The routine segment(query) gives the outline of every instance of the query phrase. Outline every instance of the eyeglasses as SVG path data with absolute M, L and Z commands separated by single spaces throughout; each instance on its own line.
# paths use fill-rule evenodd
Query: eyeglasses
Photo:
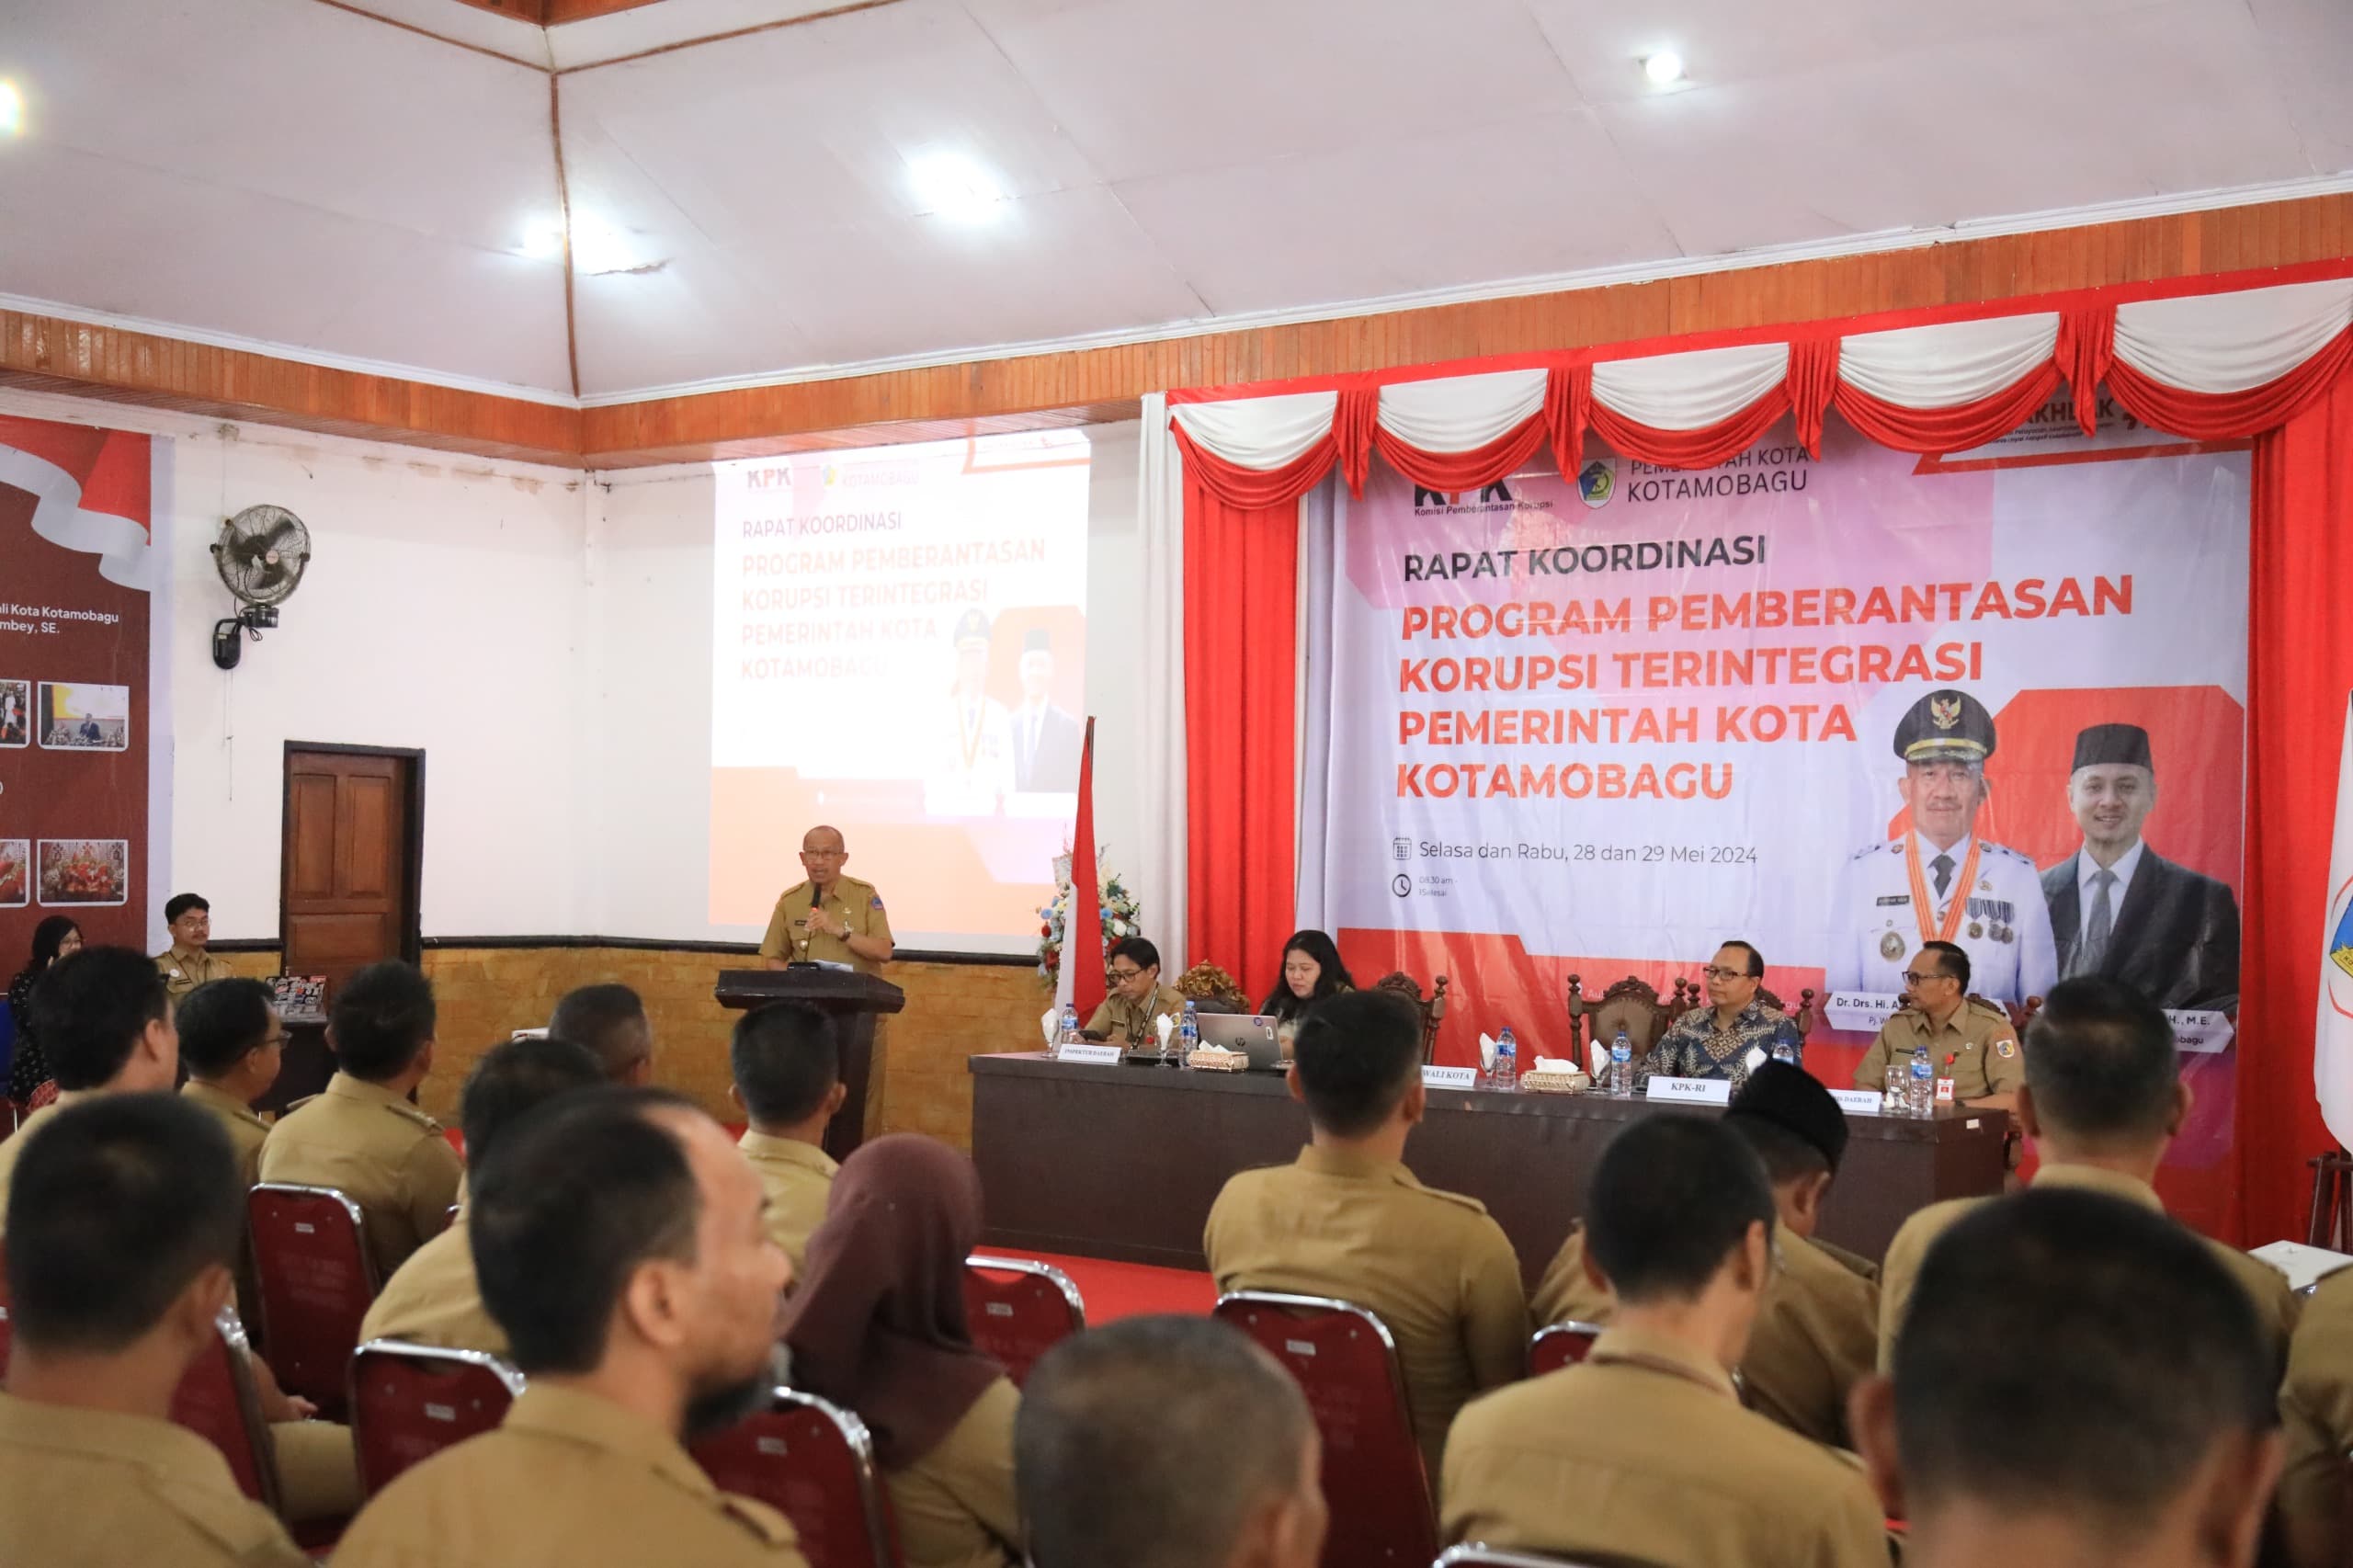
M 1737 970 L 1722 966 L 1711 965 L 1703 969 L 1701 972 L 1708 980 L 1720 981 L 1745 978 L 1750 978 L 1745 970 Z
M 1927 981 L 1957 978 L 1943 973 L 1925 974 L 1907 971 L 1902 977 L 1908 988 L 1916 989 Z
M 1139 977 L 1144 972 L 1142 969 L 1133 967 L 1123 969 L 1114 966 L 1108 972 L 1111 979 L 1124 983 Z

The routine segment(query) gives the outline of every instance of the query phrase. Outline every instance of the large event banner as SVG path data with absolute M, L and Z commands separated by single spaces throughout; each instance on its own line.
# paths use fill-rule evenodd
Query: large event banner
M 74 919 L 88 941 L 143 946 L 148 937 L 152 719 L 149 570 L 156 439 L 142 434 L 0 415 L 0 962 L 10 975 L 26 960 L 36 925 L 52 915 Z
M 1392 967 L 1452 979 L 1447 1057 L 1468 1060 L 1478 1032 L 1510 1023 L 1540 1050 L 1565 1048 L 1567 976 L 1591 995 L 1631 973 L 1665 988 L 1734 937 L 1762 950 L 1768 985 L 1793 1010 L 1807 988 L 1852 1027 L 1889 1002 L 1923 940 L 1953 939 L 1972 955 L 1975 993 L 2018 1001 L 2084 968 L 2125 975 L 2187 1017 L 2235 1008 L 2250 498 L 2247 453 L 2174 443 L 2109 410 L 2087 440 L 2063 403 L 1987 449 L 1925 460 L 1874 445 L 1834 422 L 1816 461 L 1781 428 L 1722 468 L 1685 472 L 1597 455 L 1573 478 L 1535 471 L 1461 496 L 1423 492 L 1382 465 L 1336 524 L 1322 907 L 1360 983 Z M 2210 1161 L 2228 1129 L 2228 1024 L 2215 1017 L 2195 1037 L 2207 1107 L 2181 1159 Z M 1824 1025 L 1808 1062 L 1839 1087 L 1868 1035 Z

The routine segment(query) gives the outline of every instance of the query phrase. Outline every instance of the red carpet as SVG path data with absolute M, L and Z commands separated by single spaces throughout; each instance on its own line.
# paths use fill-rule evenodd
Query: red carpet
M 1159 1313 L 1208 1314 L 1218 1294 L 1211 1278 L 1205 1273 L 1037 1252 L 988 1248 L 993 1255 L 1026 1258 L 1055 1267 L 1070 1277 L 1081 1293 L 1089 1326 L 1099 1326 L 1126 1317 Z

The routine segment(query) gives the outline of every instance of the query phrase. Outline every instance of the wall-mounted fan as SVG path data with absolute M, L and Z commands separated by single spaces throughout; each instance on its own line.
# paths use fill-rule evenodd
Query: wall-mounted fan
M 236 667 L 242 655 L 241 630 L 257 642 L 263 630 L 278 626 L 278 606 L 290 597 L 299 584 L 311 556 L 310 535 L 301 519 L 285 507 L 257 504 L 223 521 L 220 538 L 210 548 L 222 582 L 244 607 L 235 617 L 216 622 L 212 642 L 214 664 L 224 670 Z

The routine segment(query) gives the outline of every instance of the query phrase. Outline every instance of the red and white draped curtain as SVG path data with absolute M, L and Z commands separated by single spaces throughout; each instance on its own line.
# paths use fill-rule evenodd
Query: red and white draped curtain
M 1830 412 L 1878 443 L 1927 455 L 1969 450 L 2015 429 L 2065 385 L 2089 434 L 2102 393 L 2143 425 L 2198 441 L 2258 437 L 2251 620 L 2250 767 L 2239 1152 L 2251 1233 L 2270 1237 L 2294 1230 L 2299 1156 L 2325 1142 L 2311 1098 L 2311 1015 L 2335 779 L 2266 749 L 2301 735 L 2297 758 L 2334 758 L 2336 718 L 2353 675 L 2353 622 L 2295 562 L 2353 561 L 2353 276 L 2215 291 L 2210 279 L 2167 298 L 2125 290 L 2068 297 L 2056 308 L 1913 322 L 1865 332 L 1824 325 L 1670 353 L 1616 348 L 1524 356 L 1442 375 L 1418 370 L 1285 383 L 1253 396 L 1228 389 L 1173 392 L 1148 410 L 1147 442 L 1165 417 L 1167 454 L 1146 456 L 1182 510 L 1182 653 L 1185 951 L 1233 969 L 1253 990 L 1266 989 L 1294 912 L 1300 498 L 1334 473 L 1360 492 L 1374 453 L 1414 483 L 1449 494 L 1495 483 L 1548 448 L 1564 472 L 1578 467 L 1588 433 L 1624 457 L 1662 466 L 1707 469 L 1739 454 L 1786 415 L 1815 454 Z

